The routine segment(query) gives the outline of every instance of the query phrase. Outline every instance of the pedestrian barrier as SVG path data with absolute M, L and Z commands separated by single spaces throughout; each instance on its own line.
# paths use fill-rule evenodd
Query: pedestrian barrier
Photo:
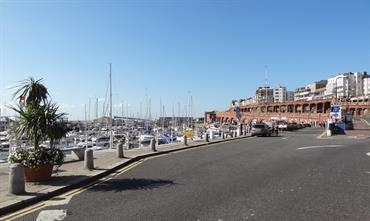
M 72 158 L 78 160 L 84 160 L 85 149 L 87 148 L 83 147 L 74 147 L 76 148 L 71 148 L 63 149 L 64 152 L 71 152 Z

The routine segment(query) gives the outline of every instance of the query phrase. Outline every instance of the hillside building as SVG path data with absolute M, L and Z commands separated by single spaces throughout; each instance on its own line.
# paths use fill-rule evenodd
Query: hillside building
M 282 86 L 278 86 L 280 87 L 274 89 L 274 102 L 286 102 L 287 100 L 287 88 Z
M 267 86 L 263 87 L 259 87 L 256 91 L 256 103 L 260 104 L 265 103 L 273 103 L 274 101 L 274 90 L 271 88 Z

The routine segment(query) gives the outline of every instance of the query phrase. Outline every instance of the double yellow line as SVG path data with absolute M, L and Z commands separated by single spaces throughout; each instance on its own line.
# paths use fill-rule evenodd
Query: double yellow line
M 115 177 L 120 175 L 136 167 L 145 161 L 147 159 L 143 159 L 133 163 L 132 164 L 117 171 L 92 183 L 86 185 L 77 189 L 73 190 L 70 191 L 59 196 L 57 197 L 63 200 L 71 199 L 74 196 L 83 192 L 95 186 L 114 178 Z M 9 221 L 11 221 L 17 219 L 35 212 L 49 206 L 52 206 L 56 204 L 56 200 L 52 200 L 55 198 L 53 198 L 46 201 L 38 203 L 34 205 L 21 210 L 15 212 L 6 216 L 0 218 L 0 220 Z

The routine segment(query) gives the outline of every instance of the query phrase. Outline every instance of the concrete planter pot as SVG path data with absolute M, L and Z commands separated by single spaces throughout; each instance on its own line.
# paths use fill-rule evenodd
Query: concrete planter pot
M 52 174 L 53 166 L 53 164 L 43 164 L 36 168 L 32 168 L 26 167 L 24 168 L 25 180 L 27 182 L 40 182 L 49 180 Z

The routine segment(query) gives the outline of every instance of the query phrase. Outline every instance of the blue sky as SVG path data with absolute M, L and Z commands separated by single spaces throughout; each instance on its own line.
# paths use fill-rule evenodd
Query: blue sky
M 366 0 L 252 0 L 246 1 L 238 0 L 188 0 L 172 1 L 168 0 L 106 1 L 8 1 L 0 0 L 0 105 L 3 116 L 12 114 L 4 105 L 11 104 L 12 86 L 29 77 L 43 78 L 54 101 L 61 105 L 61 110 L 68 113 L 70 119 L 85 119 L 84 105 L 91 99 L 90 117 L 95 116 L 95 100 L 99 98 L 99 117 L 101 113 L 108 85 L 109 63 L 112 63 L 114 115 L 121 115 L 124 105 L 124 114 L 144 116 L 150 99 L 152 117 L 159 116 L 161 99 L 168 117 L 174 114 L 187 115 L 188 97 L 192 96 L 192 116 L 203 116 L 204 111 L 227 109 L 232 99 L 238 99 L 253 96 L 257 87 L 265 85 L 265 73 L 267 73 L 268 85 L 274 87 L 281 85 L 287 86 L 289 90 L 348 71 L 369 71 L 370 63 L 370 1 Z

